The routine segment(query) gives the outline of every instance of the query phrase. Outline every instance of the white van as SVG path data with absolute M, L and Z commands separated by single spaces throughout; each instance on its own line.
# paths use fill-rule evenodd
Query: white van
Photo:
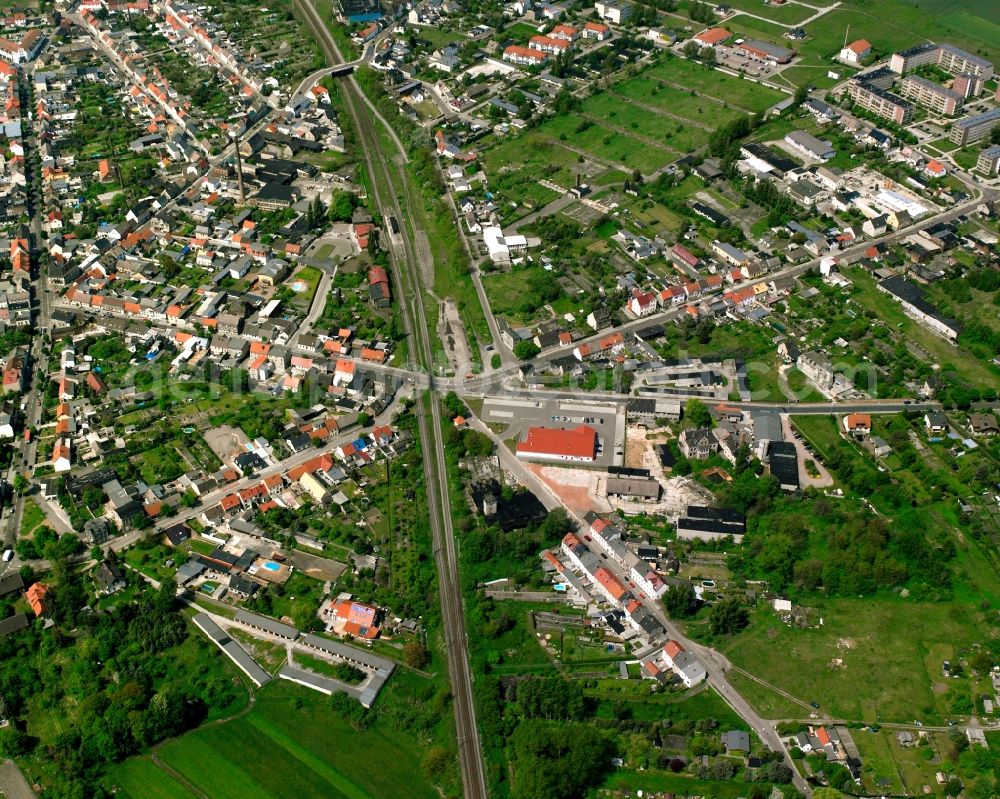
M 3 554 L 2 558 L 3 562 L 9 562 L 13 559 L 14 551 L 11 549 L 6 549 Z

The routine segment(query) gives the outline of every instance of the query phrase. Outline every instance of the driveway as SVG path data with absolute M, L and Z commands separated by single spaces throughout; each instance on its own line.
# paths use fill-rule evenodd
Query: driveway
M 785 440 L 791 442 L 795 447 L 798 458 L 798 467 L 802 488 L 810 486 L 821 488 L 832 486 L 835 482 L 826 468 L 822 465 L 817 457 L 807 451 L 802 442 L 793 429 L 788 414 L 781 414 L 780 417 Z M 805 465 L 806 460 L 812 460 L 820 477 L 811 477 Z

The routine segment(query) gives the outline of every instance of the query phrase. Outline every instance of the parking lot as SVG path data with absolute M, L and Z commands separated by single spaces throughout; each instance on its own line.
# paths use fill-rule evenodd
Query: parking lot
M 485 423 L 508 425 L 502 435 L 506 440 L 515 437 L 523 441 L 529 428 L 537 426 L 561 429 L 571 429 L 581 424 L 586 424 L 598 431 L 598 454 L 594 464 L 602 466 L 621 465 L 624 459 L 625 427 L 625 417 L 614 404 L 605 402 L 589 402 L 581 400 L 531 399 L 503 399 L 489 398 L 484 403 L 482 418 Z

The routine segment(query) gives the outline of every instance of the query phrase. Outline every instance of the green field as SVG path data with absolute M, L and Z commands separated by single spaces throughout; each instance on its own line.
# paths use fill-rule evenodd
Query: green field
M 941 680 L 941 661 L 955 657 L 957 650 L 980 640 L 982 635 L 971 607 L 942 603 L 907 602 L 901 599 L 828 599 L 806 604 L 818 606 L 824 626 L 810 629 L 794 629 L 782 623 L 770 609 L 756 612 L 751 627 L 723 649 L 735 664 L 805 702 L 817 701 L 824 712 L 846 720 L 911 722 L 915 719 L 939 722 L 949 716 Z
M 325 697 L 294 684 L 276 680 L 259 691 L 253 711 L 237 720 L 197 730 L 165 745 L 159 754 L 162 760 L 213 799 L 286 799 L 291 796 L 308 799 L 378 799 L 391 795 L 431 799 L 438 796 L 419 768 L 420 749 L 416 742 L 387 724 L 377 722 L 361 732 L 332 712 Z M 378 767 L 359 767 L 359 753 L 364 753 L 365 762 Z
M 715 101 L 706 96 L 684 90 L 663 82 L 654 77 L 642 75 L 623 82 L 613 87 L 612 92 L 647 107 L 652 107 L 664 113 L 683 118 L 712 130 L 721 123 L 740 116 L 740 112 L 735 109 L 729 109 L 720 101 Z
M 596 95 L 583 102 L 582 113 L 588 117 L 597 118 L 610 127 L 633 131 L 637 137 L 651 139 L 668 147 L 673 143 L 669 139 L 677 130 L 679 121 L 663 116 L 658 116 L 638 106 L 621 102 L 609 95 Z
M 24 505 L 21 524 L 21 533 L 22 537 L 28 537 L 33 535 L 34 531 L 45 522 L 45 515 L 35 502 L 30 499 L 26 499 Z
M 797 3 L 787 3 L 782 6 L 768 6 L 758 0 L 734 0 L 728 4 L 732 8 L 770 19 L 778 23 L 789 25 L 798 25 L 816 12 L 812 9 Z M 817 3 L 817 7 L 823 4 Z
M 540 267 L 529 267 L 510 272 L 485 275 L 482 280 L 484 288 L 490 301 L 490 305 L 495 314 L 520 317 L 519 307 L 528 294 L 531 278 L 543 272 Z
M 823 88 L 830 85 L 825 72 L 832 64 L 831 59 L 843 45 L 845 33 L 850 25 L 851 38 L 868 38 L 877 54 L 886 55 L 929 39 L 938 42 L 947 41 L 995 62 L 1000 47 L 1000 6 L 991 0 L 970 0 L 957 3 L 953 0 L 879 0 L 877 6 L 865 0 L 843 0 L 838 7 L 806 25 L 807 40 L 800 42 L 782 42 L 799 52 L 800 56 L 791 68 L 782 71 L 779 75 L 793 85 L 809 82 Z M 782 30 L 776 26 L 738 15 L 729 26 L 735 31 L 741 29 L 780 36 Z M 777 11 L 759 4 L 756 10 L 748 9 L 761 16 L 778 20 Z M 754 0 L 738 0 L 736 6 L 743 7 Z
M 644 74 L 693 90 L 702 95 L 706 95 L 750 112 L 764 111 L 785 97 L 784 93 L 751 81 L 731 76 L 688 60 L 674 58 L 661 63 Z
M 136 757 L 116 766 L 109 775 L 109 782 L 118 789 L 117 796 L 127 799 L 195 799 L 194 795 L 157 766 L 147 757 Z
M 646 142 L 573 114 L 568 114 L 551 119 L 536 129 L 540 132 L 548 135 L 553 139 L 566 142 L 567 149 L 583 151 L 613 167 L 623 167 L 630 171 L 636 169 L 649 173 L 664 166 L 677 158 L 677 153 L 673 150 L 652 147 Z
M 842 438 L 837 424 L 836 417 L 825 415 L 804 415 L 792 417 L 793 425 L 809 443 L 815 453 L 825 460 L 828 460 L 834 448 L 839 445 Z
M 803 717 L 807 714 L 807 710 L 800 705 L 794 702 L 736 670 L 732 670 L 727 675 L 727 680 L 754 708 L 764 719 L 793 719 Z
M 725 27 L 736 34 L 744 36 L 758 36 L 774 44 L 781 44 L 788 41 L 782 38 L 787 29 L 785 26 L 742 14 L 727 20 Z

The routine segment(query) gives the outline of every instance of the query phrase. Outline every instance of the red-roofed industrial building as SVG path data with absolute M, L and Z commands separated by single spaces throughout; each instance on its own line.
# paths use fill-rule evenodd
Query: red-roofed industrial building
M 597 434 L 595 429 L 586 425 L 581 425 L 571 430 L 540 427 L 529 428 L 527 438 L 517 444 L 517 455 L 521 458 L 533 460 L 568 461 L 573 462 L 590 463 L 595 460 L 597 445 Z
M 693 40 L 703 45 L 714 46 L 728 39 L 732 34 L 728 31 L 722 28 L 709 28 L 699 33 L 693 37 Z

